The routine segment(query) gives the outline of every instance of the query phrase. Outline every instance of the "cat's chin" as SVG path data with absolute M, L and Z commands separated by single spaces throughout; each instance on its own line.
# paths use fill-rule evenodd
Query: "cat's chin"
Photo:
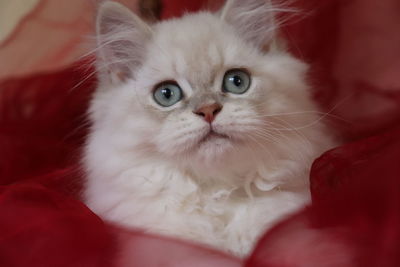
M 201 138 L 196 147 L 193 148 L 193 152 L 198 158 L 200 160 L 208 165 L 214 163 L 218 162 L 224 159 L 228 153 L 234 149 L 234 142 L 231 138 L 226 135 L 212 131 L 206 135 L 202 138 Z

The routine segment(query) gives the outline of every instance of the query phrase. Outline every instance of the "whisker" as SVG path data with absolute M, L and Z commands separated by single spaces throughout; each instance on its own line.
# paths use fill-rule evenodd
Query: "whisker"
M 308 138 L 305 135 L 298 131 L 293 131 L 290 133 L 293 133 L 298 136 L 300 140 L 303 144 L 304 145 L 303 149 L 307 149 L 312 146 L 312 144 Z M 293 151 L 299 155 L 303 160 L 305 160 L 304 151 L 301 149 L 294 148 Z M 281 134 L 283 138 L 284 138 L 288 141 L 287 144 L 289 144 L 292 140 L 293 139 L 289 137 L 279 130 L 278 130 Z M 284 123 L 287 125 L 288 123 L 284 121 L 281 122 Z M 283 127 L 286 127 L 284 124 Z M 279 125 L 281 124 L 275 123 Z M 286 133 L 288 133 L 287 131 Z
M 277 113 L 271 114 L 257 115 L 254 117 L 258 118 L 262 118 L 280 116 L 285 116 L 300 115 L 304 115 L 315 114 L 324 116 L 329 117 L 343 121 L 347 123 L 351 123 L 350 121 L 343 118 L 337 115 L 328 113 L 327 112 L 315 111 L 310 110 L 308 111 L 303 111 L 284 113 Z

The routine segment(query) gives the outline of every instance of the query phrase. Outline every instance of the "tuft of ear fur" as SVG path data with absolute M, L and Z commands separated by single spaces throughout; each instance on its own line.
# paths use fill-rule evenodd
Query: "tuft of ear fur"
M 271 44 L 275 38 L 277 25 L 274 18 L 276 11 L 280 11 L 280 9 L 273 5 L 270 0 L 228 0 L 222 10 L 221 17 L 222 19 L 233 26 L 244 39 L 261 49 Z
M 120 82 L 133 77 L 136 68 L 142 63 L 143 59 L 145 46 L 152 34 L 150 26 L 148 25 L 127 8 L 115 2 L 109 1 L 102 3 L 97 14 L 96 31 L 98 50 L 96 65 L 101 81 L 105 79 L 112 83 Z

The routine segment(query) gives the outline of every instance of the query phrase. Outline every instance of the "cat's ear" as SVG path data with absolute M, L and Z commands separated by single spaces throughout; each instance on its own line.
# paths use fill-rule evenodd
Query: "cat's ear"
M 274 40 L 276 32 L 276 26 L 274 17 L 276 8 L 272 4 L 270 0 L 227 0 L 227 1 L 221 12 L 221 18 L 228 23 L 232 25 L 245 40 L 252 43 L 257 47 L 262 49 L 270 45 Z
M 96 65 L 101 78 L 106 79 L 113 83 L 122 81 L 133 77 L 136 69 L 141 65 L 143 60 L 145 47 L 151 36 L 151 28 L 147 24 L 134 14 L 127 8 L 115 2 L 106 1 L 100 7 L 97 15 L 96 26 L 96 30 L 98 50 Z

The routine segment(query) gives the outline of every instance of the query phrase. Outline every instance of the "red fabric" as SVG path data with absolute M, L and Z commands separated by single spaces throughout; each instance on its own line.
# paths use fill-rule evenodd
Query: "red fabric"
M 320 267 L 335 266 L 347 267 L 354 266 L 400 266 L 400 167 L 399 163 L 400 155 L 400 127 L 382 135 L 343 146 L 326 153 L 314 162 L 311 175 L 311 189 L 313 201 L 313 205 L 299 214 L 277 226 L 264 236 L 248 262 L 248 266 L 256 267 L 261 266 L 281 267 L 316 266 Z
M 37 184 L 24 183 L 6 186 L 0 189 L 0 209 L 1 213 L 0 226 L 0 266 L 73 266 L 80 267 L 99 266 L 109 267 L 112 263 L 114 251 L 113 238 L 103 222 L 81 203 L 55 191 Z
M 399 106 L 400 78 L 394 73 L 399 73 L 399 37 L 397 33 L 400 17 L 400 7 L 396 0 L 353 0 L 349 1 L 329 0 L 298 0 L 293 3 L 305 11 L 312 10 L 307 16 L 284 28 L 284 34 L 288 35 L 290 49 L 311 64 L 310 79 L 316 89 L 315 96 L 323 108 L 347 121 L 333 120 L 344 141 L 359 140 L 327 152 L 314 162 L 311 174 L 312 205 L 277 225 L 263 237 L 250 257 L 243 263 L 237 259 L 207 249 L 176 241 L 111 227 L 86 208 L 79 199 L 82 177 L 77 164 L 87 128 L 84 117 L 90 95 L 95 86 L 94 78 L 85 79 L 90 72 L 73 67 L 57 72 L 0 82 L 0 266 L 177 266 L 264 266 L 268 267 L 323 266 L 400 266 L 400 147 L 398 123 L 400 117 Z M 170 0 L 165 11 L 165 18 L 182 12 L 182 2 Z M 201 7 L 200 2 L 190 1 L 190 9 Z
M 311 64 L 310 80 L 316 89 L 315 95 L 324 110 L 333 115 L 339 116 L 342 120 L 333 121 L 336 128 L 340 130 L 341 134 L 348 139 L 357 139 L 378 133 L 400 123 L 400 50 L 400 36 L 398 32 L 400 28 L 400 5 L 398 0 L 350 0 L 346 1 L 334 0 L 295 0 L 292 5 L 300 11 L 286 26 L 283 32 L 289 40 L 289 48 L 296 55 Z

